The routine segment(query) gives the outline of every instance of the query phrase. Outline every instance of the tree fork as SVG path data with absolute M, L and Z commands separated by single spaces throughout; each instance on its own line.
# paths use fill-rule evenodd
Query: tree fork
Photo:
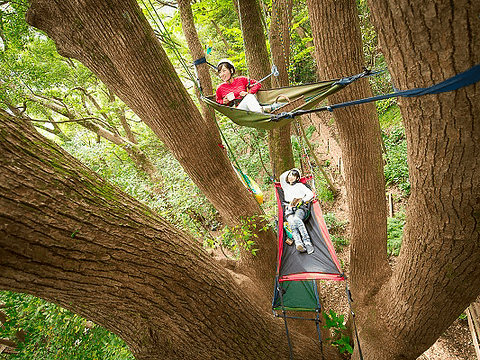
M 33 2 L 26 15 L 27 22 L 44 31 L 55 41 L 60 54 L 78 59 L 91 70 L 150 127 L 175 156 L 192 180 L 218 210 L 224 221 L 233 226 L 240 224 L 241 219 L 263 214 L 261 208 L 239 180 L 225 153 L 218 145 L 217 138 L 212 136 L 198 110 L 180 80 L 136 2 L 132 0 L 117 0 L 113 8 L 108 1 L 76 1 L 68 0 L 60 2 L 38 0 Z M 266 291 L 270 291 L 275 272 L 274 267 L 276 257 L 275 236 L 271 230 L 260 234 L 257 243 L 260 250 L 255 258 L 247 253 L 242 258 L 242 266 L 244 273 L 258 281 Z
M 128 345 L 137 360 L 166 358 L 171 359 L 253 359 L 274 358 L 287 359 L 289 352 L 286 342 L 279 342 L 284 336 L 283 323 L 257 307 L 247 293 L 238 288 L 227 271 L 216 264 L 195 240 L 170 225 L 149 209 L 117 188 L 107 183 L 57 146 L 37 133 L 29 123 L 0 111 L 0 273 L 0 289 L 29 293 L 60 305 L 94 322 L 119 335 Z M 318 348 L 314 343 L 294 334 L 294 341 L 301 345 L 295 351 L 297 358 L 316 359 Z

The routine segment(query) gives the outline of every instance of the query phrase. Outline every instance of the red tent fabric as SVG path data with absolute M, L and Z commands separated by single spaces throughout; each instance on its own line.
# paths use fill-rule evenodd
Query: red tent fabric
M 313 254 L 301 253 L 297 251 L 294 245 L 289 246 L 285 242 L 287 236 L 284 230 L 283 224 L 285 220 L 283 215 L 285 207 L 284 204 L 284 195 L 280 183 L 275 184 L 278 209 L 278 255 L 277 274 L 279 282 L 299 280 L 345 280 L 344 275 L 339 262 L 325 222 L 318 202 L 315 198 L 311 206 L 311 213 L 305 224 L 315 250 Z M 304 184 L 309 179 L 303 178 L 301 180 Z

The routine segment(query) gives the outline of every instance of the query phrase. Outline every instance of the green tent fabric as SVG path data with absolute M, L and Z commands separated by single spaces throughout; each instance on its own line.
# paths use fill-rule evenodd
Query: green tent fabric
M 294 109 L 288 111 L 312 109 L 328 96 L 344 88 L 348 84 L 340 82 L 337 79 L 307 84 L 264 90 L 260 89 L 256 94 L 258 100 L 261 105 L 272 105 L 281 96 L 283 102 L 286 96 L 292 102 L 299 99 L 303 99 Z M 217 103 L 214 95 L 203 97 L 204 101 L 215 109 L 229 118 L 238 125 L 263 129 L 274 129 L 285 125 L 294 119 L 283 119 L 279 121 L 272 121 L 273 114 L 267 113 L 257 113 L 223 105 Z M 282 112 L 281 107 L 277 111 Z M 286 101 L 283 105 L 287 105 Z
M 304 281 L 286 281 L 279 283 L 277 282 L 272 306 L 274 310 L 282 310 L 309 311 L 314 311 L 320 308 L 316 287 L 315 280 L 308 280 Z M 280 290 L 282 294 L 280 297 Z M 283 301 L 283 308 L 282 305 L 282 299 Z

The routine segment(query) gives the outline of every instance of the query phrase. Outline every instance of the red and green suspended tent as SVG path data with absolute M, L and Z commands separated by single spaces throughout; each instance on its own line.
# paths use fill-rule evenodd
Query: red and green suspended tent
M 346 279 L 342 270 L 326 225 L 318 200 L 314 198 L 310 205 L 310 214 L 305 221 L 305 225 L 310 236 L 312 244 L 315 250 L 312 254 L 302 253 L 296 250 L 295 245 L 288 245 L 286 241 L 288 236 L 284 226 L 284 213 L 285 207 L 284 194 L 280 184 L 275 182 L 275 188 L 278 212 L 278 246 L 277 269 L 272 307 L 273 312 L 276 317 L 282 317 L 284 320 L 290 352 L 290 358 L 294 359 L 288 329 L 287 318 L 315 321 L 320 344 L 321 354 L 323 360 L 322 339 L 319 331 L 321 306 L 316 280 L 326 280 L 345 281 L 348 301 L 351 304 L 350 292 L 346 283 Z M 290 311 L 315 312 L 312 318 L 290 315 Z M 312 177 L 303 177 L 300 181 L 308 186 L 307 182 L 313 181 Z M 361 350 L 357 338 L 361 359 Z M 354 319 L 354 314 L 351 310 L 351 314 Z

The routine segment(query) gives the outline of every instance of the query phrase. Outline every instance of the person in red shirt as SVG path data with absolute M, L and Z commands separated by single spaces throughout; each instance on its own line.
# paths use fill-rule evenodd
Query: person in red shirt
M 231 61 L 227 59 L 221 59 L 217 66 L 217 70 L 220 77 L 224 82 L 217 87 L 216 94 L 216 99 L 217 103 L 229 106 L 235 106 L 239 109 L 256 112 L 262 112 L 262 108 L 254 95 L 261 87 L 261 83 L 256 83 L 258 81 L 241 76 L 234 78 L 235 71 L 235 67 Z

